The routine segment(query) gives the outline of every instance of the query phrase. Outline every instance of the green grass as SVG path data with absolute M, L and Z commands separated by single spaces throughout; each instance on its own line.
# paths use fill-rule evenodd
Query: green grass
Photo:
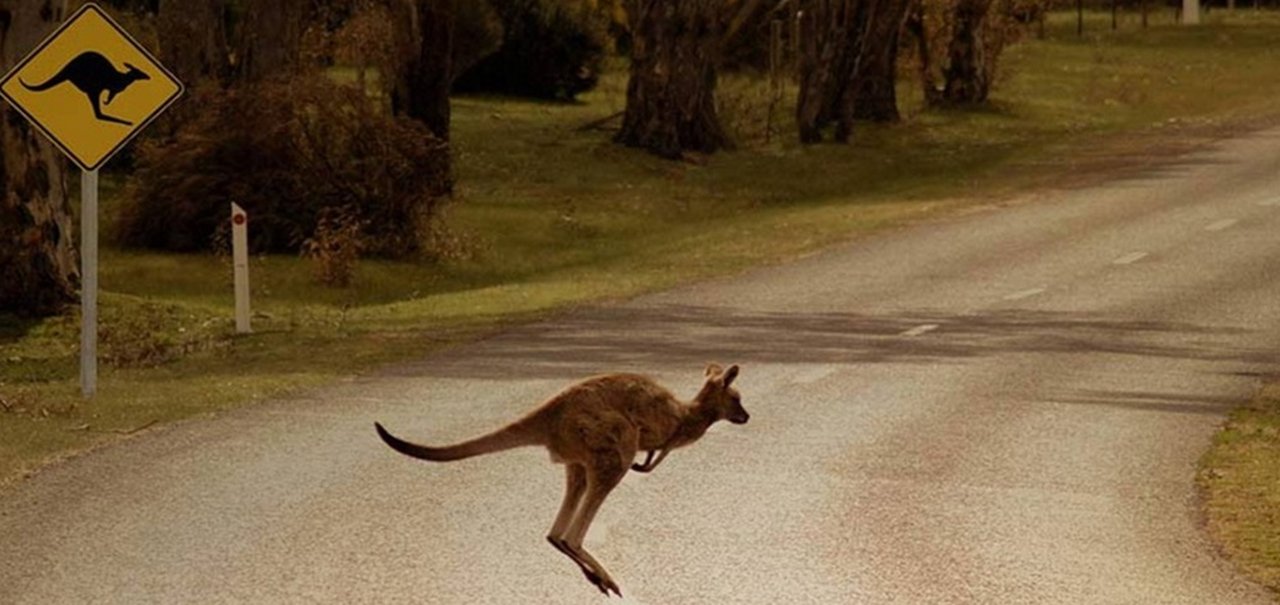
M 1280 383 L 1273 383 L 1261 392 L 1251 404 L 1232 413 L 1227 424 L 1215 438 L 1212 448 L 1201 460 L 1198 481 L 1204 496 L 1204 508 L 1209 531 L 1229 557 L 1247 574 L 1280 595 Z
M 449 209 L 448 224 L 464 254 L 444 263 L 361 261 L 353 287 L 339 290 L 313 284 L 309 261 L 286 255 L 252 258 L 256 334 L 232 336 L 229 262 L 213 256 L 104 250 L 101 257 L 103 366 L 98 398 L 85 403 L 77 396 L 76 317 L 30 324 L 0 319 L 0 483 L 62 455 L 109 441 L 141 426 L 219 411 L 326 382 L 473 338 L 509 322 L 532 319 L 573 305 L 618 298 L 799 256 L 867 232 L 971 205 L 1011 199 L 1035 187 L 1068 184 L 1118 171 L 1154 150 L 1177 149 L 1238 123 L 1275 118 L 1274 100 L 1280 92 L 1280 14 L 1244 12 L 1229 20 L 1214 12 L 1211 25 L 1192 30 L 1163 25 L 1111 34 L 1100 24 L 1082 39 L 1075 36 L 1072 15 L 1053 15 L 1046 40 L 1029 39 L 1006 52 L 1003 76 L 990 107 L 975 111 L 925 112 L 913 80 L 902 83 L 904 121 L 894 126 L 860 126 L 853 145 L 804 147 L 795 143 L 788 99 L 774 113 L 775 134 L 765 142 L 768 90 L 756 78 L 726 75 L 720 88 L 725 120 L 740 142 L 740 149 L 694 162 L 669 162 L 611 144 L 608 131 L 579 131 L 579 126 L 623 108 L 626 76 L 618 69 L 577 104 L 552 104 L 500 98 L 458 98 L 454 102 L 453 135 L 457 154 L 458 198 Z M 110 224 L 119 179 L 105 178 L 103 222 Z

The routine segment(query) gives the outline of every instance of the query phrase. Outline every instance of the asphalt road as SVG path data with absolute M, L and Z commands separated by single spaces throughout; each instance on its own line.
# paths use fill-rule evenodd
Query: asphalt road
M 575 379 L 606 371 L 643 371 L 691 397 L 707 360 L 742 364 L 738 386 L 753 420 L 745 426 L 718 425 L 698 444 L 675 452 L 653 475 L 630 475 L 608 500 L 586 542 L 635 604 L 902 603 L 1264 603 L 1271 599 L 1213 553 L 1195 509 L 1194 465 L 1227 410 L 1251 394 L 1259 373 L 1277 370 L 1280 329 L 1280 130 L 1235 140 L 1131 178 L 888 232 L 794 263 L 562 317 L 303 397 L 176 425 L 49 469 L 0 495 L 0 603 L 599 603 L 605 599 L 543 538 L 557 512 L 564 476 L 542 450 L 524 449 L 447 464 L 420 463 L 391 452 L 373 434 L 374 419 L 406 438 L 442 444 L 497 428 Z

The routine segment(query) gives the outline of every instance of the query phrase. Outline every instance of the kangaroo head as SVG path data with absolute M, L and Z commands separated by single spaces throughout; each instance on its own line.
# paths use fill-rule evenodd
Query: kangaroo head
M 126 62 L 124 64 L 127 70 L 125 76 L 129 81 L 144 80 L 149 80 L 150 76 L 138 68 Z
M 737 390 L 731 387 L 739 372 L 739 366 L 731 365 L 727 370 L 714 363 L 708 365 L 706 369 L 706 382 L 696 398 L 698 404 L 715 412 L 716 419 L 723 419 L 735 424 L 744 424 L 748 421 L 750 416 L 741 403 L 741 397 Z

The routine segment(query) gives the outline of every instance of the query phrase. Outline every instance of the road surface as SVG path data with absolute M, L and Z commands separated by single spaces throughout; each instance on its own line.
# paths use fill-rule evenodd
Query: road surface
M 0 495 L 0 603 L 271 603 L 592 604 L 605 600 L 544 538 L 558 507 L 564 476 L 541 449 L 524 449 L 447 464 L 426 464 L 393 453 L 374 436 L 375 419 L 405 438 L 442 444 L 498 428 L 575 379 L 605 371 L 643 371 L 691 397 L 707 361 L 742 364 L 738 386 L 753 420 L 745 426 L 717 425 L 701 442 L 673 454 L 653 475 L 630 475 L 606 503 L 586 545 L 617 579 L 628 602 L 652 604 L 895 603 L 1245 604 L 1271 601 L 1214 553 L 1196 514 L 1193 466 L 1228 409 L 1251 395 L 1260 373 L 1276 371 L 1280 328 L 1280 130 L 1243 137 L 1123 180 L 883 233 L 797 262 L 560 317 L 295 399 L 176 425 L 56 466 Z

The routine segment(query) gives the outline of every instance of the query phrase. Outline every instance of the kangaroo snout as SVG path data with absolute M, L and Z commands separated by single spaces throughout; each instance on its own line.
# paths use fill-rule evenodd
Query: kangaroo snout
M 736 413 L 729 417 L 728 419 L 731 423 L 736 424 L 746 424 L 751 416 L 745 411 L 741 411 L 740 413 Z

